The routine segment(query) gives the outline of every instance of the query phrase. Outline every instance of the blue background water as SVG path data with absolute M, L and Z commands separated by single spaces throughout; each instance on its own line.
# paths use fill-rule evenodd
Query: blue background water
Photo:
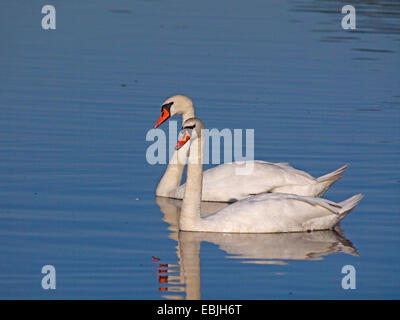
M 339 299 L 400 298 L 400 220 L 399 216 L 400 158 L 400 5 L 398 1 L 351 1 L 357 12 L 357 30 L 341 29 L 343 1 L 171 1 L 51 1 L 57 10 L 56 30 L 41 30 L 41 9 L 48 1 L 9 1 L 0 1 L 0 210 L 0 298 L 79 299 L 140 299 L 185 298 L 184 284 L 162 283 L 154 256 L 167 265 L 168 275 L 178 275 L 172 265 L 180 262 L 181 236 L 167 222 L 155 199 L 154 190 L 166 166 L 147 164 L 145 153 L 151 142 L 144 141 L 146 134 L 158 118 L 161 104 L 170 95 L 183 92 L 194 100 L 197 114 L 209 128 L 255 128 L 255 158 L 275 162 L 284 161 L 317 177 L 346 163 L 351 164 L 342 180 L 335 184 L 324 197 L 337 202 L 361 191 L 366 197 L 342 223 L 343 235 L 357 250 L 359 257 L 347 253 L 329 254 L 317 260 L 293 260 L 283 255 L 265 259 L 256 255 L 244 257 L 261 242 L 253 239 L 235 255 L 221 245 L 221 239 L 200 238 L 192 240 L 201 247 L 198 276 L 201 281 L 200 297 L 206 299 Z M 341 268 L 348 263 L 356 268 L 357 289 L 343 291 Z M 47 264 L 55 265 L 57 290 L 43 290 L 41 268 Z M 242 239 L 230 239 L 231 246 L 240 245 Z M 275 239 L 267 238 L 268 247 L 274 249 Z M 286 242 L 289 251 L 296 241 Z

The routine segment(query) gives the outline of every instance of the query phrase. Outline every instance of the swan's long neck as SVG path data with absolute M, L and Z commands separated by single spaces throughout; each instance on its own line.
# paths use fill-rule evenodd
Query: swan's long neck
M 182 146 L 181 150 L 175 151 L 171 158 L 167 168 L 156 189 L 156 196 L 170 197 L 173 191 L 180 186 L 181 181 L 185 163 L 186 155 L 188 151 L 188 146 Z M 187 119 L 194 118 L 194 110 L 193 106 L 187 106 L 182 113 L 182 125 Z
M 156 195 L 159 196 L 168 197 L 172 196 L 172 192 L 180 185 L 188 151 L 189 146 L 183 146 L 180 150 L 176 150 L 171 158 L 166 170 L 157 187 L 156 191 Z
M 195 117 L 194 108 L 192 107 L 190 108 L 186 108 L 184 112 L 182 114 L 182 124 L 187 120 L 191 118 L 194 118 Z
M 202 180 L 203 172 L 202 168 L 203 156 L 203 130 L 202 130 L 197 139 L 196 139 L 191 142 L 188 160 L 187 177 L 185 192 L 182 205 L 179 226 L 181 230 L 195 230 L 195 227 L 201 219 L 200 214 L 200 209 L 202 193 Z

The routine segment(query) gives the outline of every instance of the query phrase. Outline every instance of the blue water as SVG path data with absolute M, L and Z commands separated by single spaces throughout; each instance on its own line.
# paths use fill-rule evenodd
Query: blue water
M 400 128 L 400 5 L 398 1 L 351 1 L 356 8 L 357 30 L 342 30 L 341 25 L 343 1 L 170 1 L 51 1 L 56 9 L 56 30 L 43 30 L 41 26 L 43 1 L 7 1 L 0 1 L 0 195 L 0 298 L 45 299 L 185 299 L 390 299 L 399 298 L 400 288 Z M 196 112 L 208 128 L 255 129 L 255 158 L 275 162 L 284 161 L 317 177 L 348 163 L 349 167 L 344 176 L 323 197 L 339 202 L 357 192 L 366 196 L 355 210 L 342 221 L 339 231 L 291 235 L 227 235 L 178 232 L 175 227 L 180 203 L 155 199 L 155 188 L 166 166 L 148 164 L 145 155 L 150 143 L 144 138 L 159 116 L 161 102 L 175 93 L 182 93 L 194 99 Z M 42 290 L 42 267 L 49 264 L 56 268 L 56 290 Z M 356 269 L 356 289 L 342 290 L 342 268 L 350 264 Z M 168 135 L 168 124 L 161 126 Z

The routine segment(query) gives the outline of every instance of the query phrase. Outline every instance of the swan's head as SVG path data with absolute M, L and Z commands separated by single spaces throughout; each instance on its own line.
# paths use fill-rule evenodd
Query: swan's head
M 185 118 L 190 117 L 188 118 L 194 117 L 194 112 L 193 103 L 191 99 L 183 95 L 175 95 L 167 99 L 162 105 L 161 110 L 161 114 L 159 118 L 154 127 L 156 128 L 168 119 L 173 116 L 177 114 L 184 114 Z
M 178 150 L 183 146 L 189 141 L 193 141 L 198 138 L 201 134 L 201 133 L 204 128 L 204 126 L 201 120 L 197 118 L 190 118 L 183 123 L 181 131 L 175 148 Z

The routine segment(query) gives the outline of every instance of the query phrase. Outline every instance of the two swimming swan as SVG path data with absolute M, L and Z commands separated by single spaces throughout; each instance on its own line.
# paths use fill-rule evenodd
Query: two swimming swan
M 288 193 L 305 196 L 318 197 L 322 196 L 333 183 L 340 179 L 347 166 L 347 164 L 334 171 L 318 178 L 314 178 L 309 174 L 303 171 L 298 170 L 290 166 L 286 163 L 273 163 L 256 160 L 251 163 L 252 169 L 249 174 L 235 174 L 241 169 L 245 168 L 248 164 L 247 162 L 241 162 L 225 163 L 204 171 L 203 176 L 202 197 L 202 201 L 231 202 L 246 198 L 252 195 L 275 192 Z M 175 152 L 171 159 L 166 171 L 159 183 L 156 190 L 156 195 L 178 199 L 183 199 L 185 190 L 185 184 L 180 185 L 184 167 L 185 159 L 179 159 L 178 152 Z M 195 116 L 193 104 L 191 99 L 182 95 L 176 95 L 167 99 L 163 104 L 161 110 L 161 114 L 155 126 L 156 128 L 169 118 L 177 114 L 182 114 L 182 123 Z
M 182 113 L 184 121 L 181 133 L 174 156 L 166 171 L 157 188 L 156 195 L 183 199 L 179 223 L 179 230 L 196 231 L 242 233 L 261 233 L 296 232 L 331 229 L 348 213 L 357 205 L 362 197 L 361 193 L 344 201 L 337 203 L 324 199 L 312 197 L 322 195 L 335 181 L 339 179 L 346 166 L 322 177 L 316 179 L 304 172 L 295 169 L 285 164 L 274 164 L 257 160 L 252 174 L 242 176 L 243 180 L 233 181 L 237 175 L 232 174 L 236 164 L 224 164 L 206 171 L 203 178 L 202 160 L 203 161 L 204 124 L 198 119 L 194 117 L 193 107 L 189 98 L 182 96 L 173 96 L 163 104 L 161 116 L 156 126 L 168 119 L 174 113 Z M 240 200 L 202 219 L 200 211 L 200 202 L 208 199 L 215 201 L 225 201 Z M 184 165 L 181 159 L 188 157 L 187 184 L 179 187 Z M 264 172 L 266 177 L 261 181 L 256 179 Z M 175 111 L 171 110 L 175 106 Z

